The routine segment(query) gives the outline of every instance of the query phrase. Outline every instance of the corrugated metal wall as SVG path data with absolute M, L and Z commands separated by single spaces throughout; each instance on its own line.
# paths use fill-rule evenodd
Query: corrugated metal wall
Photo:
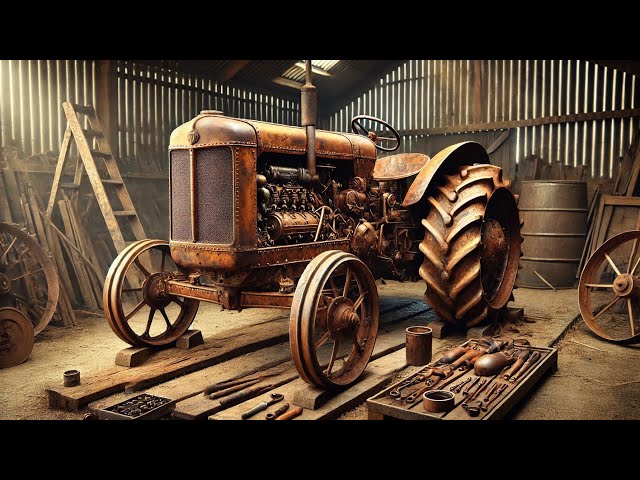
M 468 139 L 491 142 L 496 136 L 488 132 L 473 134 L 434 135 L 420 134 L 419 131 L 433 128 L 530 119 L 560 115 L 629 109 L 638 107 L 638 80 L 636 76 L 582 60 L 484 60 L 477 64 L 482 79 L 480 111 L 474 111 L 473 94 L 475 78 L 473 60 L 410 60 L 387 74 L 360 96 L 324 119 L 323 127 L 348 132 L 351 118 L 358 114 L 368 114 L 385 119 L 404 134 L 400 151 L 421 150 L 432 155 L 444 146 Z M 515 128 L 511 135 L 509 161 L 514 164 L 531 153 L 549 162 L 561 161 L 567 165 L 589 165 L 592 177 L 609 177 L 615 174 L 621 152 L 630 142 L 634 129 L 638 127 L 638 118 L 622 118 Z
M 176 126 L 187 121 L 204 109 L 222 110 L 226 115 L 293 125 L 299 125 L 299 102 L 294 95 L 290 98 L 277 97 L 268 93 L 239 88 L 231 83 L 217 83 L 203 77 L 184 74 L 171 69 L 155 68 L 130 62 L 117 62 L 117 118 L 118 144 L 111 146 L 116 156 L 127 157 L 140 155 L 141 148 L 155 153 L 164 162 L 170 133 Z M 19 149 L 27 155 L 59 149 L 66 126 L 66 121 L 61 104 L 67 100 L 80 104 L 96 104 L 96 62 L 77 60 L 0 60 L 0 147 L 15 141 Z
M 138 154 L 140 146 L 147 147 L 153 151 L 164 152 L 168 145 L 170 132 L 177 126 L 189 120 L 205 109 L 221 110 L 228 116 L 266 121 L 290 125 L 299 125 L 299 100 L 278 97 L 265 92 L 253 91 L 237 87 L 231 83 L 218 83 L 206 78 L 182 73 L 168 68 L 158 68 L 135 64 L 131 62 L 117 62 L 118 126 L 118 143 L 117 150 L 121 156 L 134 156 Z
M 63 101 L 70 100 L 76 103 L 84 104 L 95 103 L 95 62 L 80 60 L 0 60 L 0 146 L 4 146 L 14 141 L 17 147 L 27 155 L 59 149 L 66 126 L 66 119 L 61 105 Z

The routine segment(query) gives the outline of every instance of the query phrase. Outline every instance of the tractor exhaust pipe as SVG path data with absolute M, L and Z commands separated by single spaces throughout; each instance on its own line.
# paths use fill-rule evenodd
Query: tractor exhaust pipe
M 313 182 L 317 178 L 316 173 L 316 132 L 317 110 L 317 93 L 316 88 L 312 83 L 311 60 L 306 60 L 306 68 L 305 83 L 301 88 L 301 114 L 302 126 L 306 127 L 306 133 L 307 143 L 306 147 L 307 153 L 307 162 L 306 169 Z

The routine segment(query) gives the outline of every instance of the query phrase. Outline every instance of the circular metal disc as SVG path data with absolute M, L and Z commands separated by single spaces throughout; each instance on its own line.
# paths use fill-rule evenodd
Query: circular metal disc
M 43 308 L 40 316 L 33 327 L 36 335 L 45 328 L 55 313 L 59 297 L 59 291 L 60 287 L 57 273 L 53 264 L 45 250 L 31 237 L 17 227 L 4 223 L 0 223 L 0 233 L 6 233 L 15 238 L 29 249 L 29 255 L 36 259 L 45 275 L 47 293 L 46 304 Z
M 32 351 L 34 343 L 34 330 L 32 324 L 19 310 L 10 307 L 0 308 L 0 368 L 8 368 L 19 364 L 25 361 L 30 355 Z

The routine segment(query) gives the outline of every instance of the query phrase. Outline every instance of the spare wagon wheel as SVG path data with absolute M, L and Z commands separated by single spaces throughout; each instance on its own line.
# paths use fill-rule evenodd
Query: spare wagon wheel
M 0 368 L 6 368 L 17 365 L 23 362 L 28 358 L 32 351 L 34 343 L 34 329 L 29 319 L 20 311 L 14 308 L 8 307 L 4 307 L 0 309 Z
M 364 115 L 354 116 L 351 122 L 352 130 L 355 133 L 370 138 L 374 143 L 377 149 L 384 151 L 394 151 L 398 149 L 400 144 L 400 137 L 397 131 L 389 124 L 383 120 L 372 116 Z M 377 123 L 387 128 L 393 137 L 380 136 L 371 129 L 365 128 L 362 124 L 362 120 L 367 120 L 373 123 Z M 377 141 L 390 142 L 395 142 L 392 147 L 384 147 L 378 144 Z
M 44 329 L 54 315 L 59 297 L 59 282 L 57 273 L 47 253 L 33 238 L 18 227 L 4 223 L 0 223 L 0 307 L 14 307 L 24 314 L 33 327 L 35 336 Z
M 365 264 L 354 255 L 340 251 L 327 251 L 314 258 L 305 269 L 296 287 L 291 308 L 289 334 L 293 360 L 300 375 L 306 382 L 324 388 L 334 388 L 345 387 L 355 382 L 365 369 L 373 351 L 378 330 L 379 316 L 379 300 L 374 278 Z
M 509 182 L 503 180 L 501 167 L 485 164 L 459 167 L 458 173 L 442 174 L 436 177 L 425 195 L 428 212 L 422 223 L 425 230 L 424 239 L 418 247 L 425 257 L 418 273 L 428 286 L 424 298 L 445 321 L 467 328 L 478 324 L 498 311 L 513 299 L 512 292 L 519 267 L 522 238 L 520 234 L 521 225 L 515 200 L 508 188 Z
M 580 276 L 579 288 L 579 304 L 582 317 L 589 328 L 601 338 L 620 344 L 633 344 L 640 343 L 640 283 L 640 230 L 633 230 L 618 234 L 603 243 L 589 259 Z
M 168 242 L 161 240 L 142 240 L 132 244 L 122 251 L 111 265 L 106 278 L 103 296 L 104 311 L 110 326 L 119 338 L 133 346 L 162 346 L 172 343 L 187 330 L 193 321 L 198 309 L 199 301 L 166 294 L 163 283 L 180 270 L 171 259 Z

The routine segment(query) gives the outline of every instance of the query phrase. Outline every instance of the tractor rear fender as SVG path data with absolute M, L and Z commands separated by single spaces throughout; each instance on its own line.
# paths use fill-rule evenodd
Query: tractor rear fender
M 459 167 L 476 164 L 490 164 L 488 155 L 484 147 L 476 142 L 469 141 L 452 145 L 442 150 L 429 160 L 420 171 L 411 185 L 403 201 L 402 206 L 406 207 L 417 203 L 423 196 L 425 192 L 438 172 L 456 172 Z

